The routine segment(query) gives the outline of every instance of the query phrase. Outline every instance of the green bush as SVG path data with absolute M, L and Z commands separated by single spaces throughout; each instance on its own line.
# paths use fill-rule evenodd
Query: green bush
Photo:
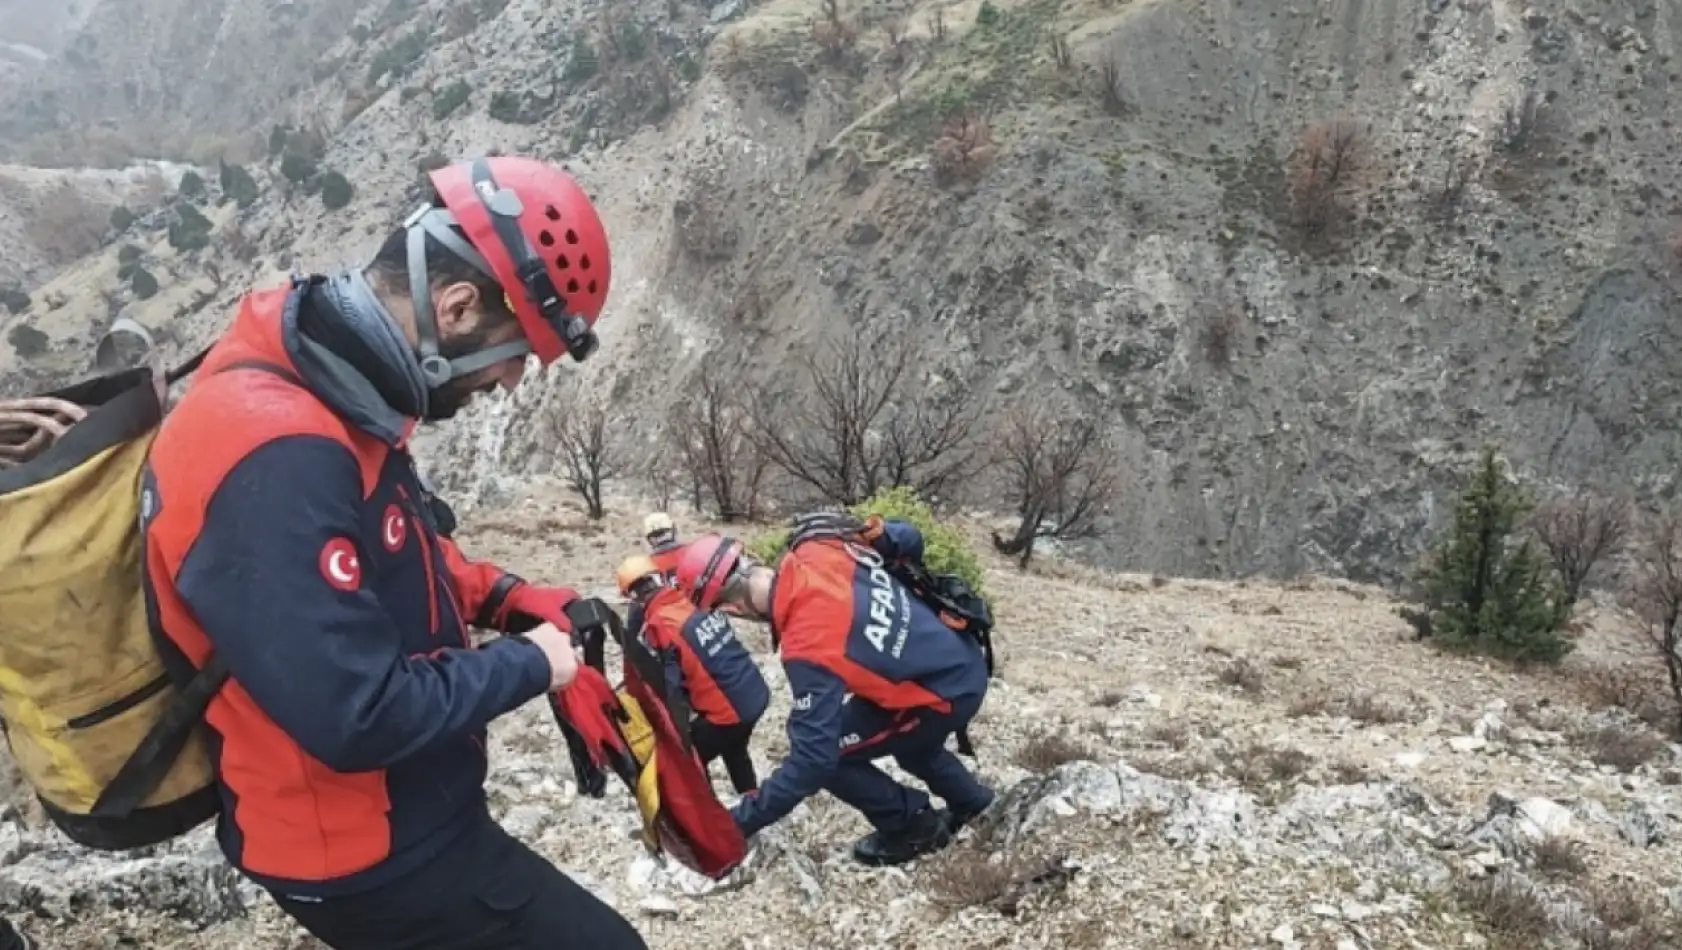
M 0 287 L 0 306 L 3 306 L 13 314 L 21 314 L 32 306 L 32 297 L 19 286 L 14 285 Z
M 156 277 L 143 267 L 137 265 L 129 276 L 130 283 L 137 300 L 148 300 L 160 290 Z
M 437 93 L 432 102 L 432 112 L 434 119 L 440 121 L 448 117 L 466 103 L 471 96 L 473 87 L 464 80 L 457 80 Z
M 46 353 L 49 347 L 50 339 L 47 334 L 32 326 L 20 323 L 14 326 L 8 333 L 8 340 L 20 357 L 28 359 Z
M 1431 636 L 1452 649 L 1507 659 L 1553 663 L 1563 659 L 1575 645 L 1560 633 L 1569 612 L 1549 561 L 1519 527 L 1534 504 L 1526 491 L 1503 476 L 1493 447 L 1486 447 L 1457 504 L 1453 522 L 1433 546 L 1417 577 L 1430 613 Z
M 111 211 L 109 220 L 113 229 L 120 233 L 129 229 L 136 221 L 136 215 L 125 206 L 118 206 Z
M 176 219 L 168 225 L 168 241 L 171 247 L 184 253 L 204 248 L 209 244 L 212 226 L 210 221 L 195 209 L 191 204 L 182 203 L 175 206 Z
M 324 206 L 330 210 L 337 210 L 349 204 L 354 195 L 354 189 L 350 182 L 338 171 L 330 170 L 321 177 L 321 194 Z
M 296 184 L 300 184 L 315 176 L 318 170 L 318 166 L 315 160 L 298 152 L 287 152 L 282 158 L 280 169 L 283 177 Z
M 195 171 L 189 170 L 183 174 L 179 184 L 179 193 L 188 199 L 201 197 L 205 192 L 205 183 L 202 177 Z
M 241 165 L 223 162 L 219 167 L 219 181 L 223 194 L 235 201 L 238 207 L 243 210 L 250 207 L 258 198 L 260 194 L 258 186 L 249 172 Z
M 968 540 L 957 530 L 939 522 L 932 511 L 911 488 L 902 486 L 884 490 L 847 510 L 861 519 L 877 513 L 885 519 L 908 521 L 920 531 L 924 540 L 924 563 L 931 572 L 958 574 L 979 593 L 985 595 L 981 565 Z M 747 543 L 747 551 L 757 559 L 770 565 L 781 555 L 789 535 L 789 529 L 780 529 L 760 535 Z

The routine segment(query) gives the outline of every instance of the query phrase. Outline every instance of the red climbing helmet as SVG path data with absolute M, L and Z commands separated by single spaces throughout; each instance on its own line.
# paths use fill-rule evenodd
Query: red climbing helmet
M 406 221 L 412 299 L 415 303 L 422 369 L 433 387 L 513 357 L 535 353 L 545 367 L 567 353 L 580 363 L 595 351 L 599 343 L 592 327 L 601 314 L 610 286 L 611 258 L 607 235 L 595 207 L 575 180 L 559 168 L 529 157 L 480 157 L 436 169 L 428 175 L 444 207 L 422 206 Z M 426 235 L 499 283 L 525 338 L 452 360 L 440 356 L 425 264 Z M 458 225 L 467 236 L 465 243 L 451 228 Z
M 676 571 L 676 585 L 688 594 L 691 600 L 699 609 L 710 610 L 716 608 L 725 588 L 734 575 L 745 563 L 743 556 L 744 548 L 740 541 L 715 534 L 710 534 L 694 539 L 686 545 Z

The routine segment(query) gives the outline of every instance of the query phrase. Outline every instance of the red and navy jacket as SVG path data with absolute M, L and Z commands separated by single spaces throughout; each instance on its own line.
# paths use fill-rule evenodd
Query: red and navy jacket
M 303 316 L 339 313 L 316 280 L 250 294 L 159 431 L 143 479 L 146 597 L 160 651 L 178 678 L 203 665 L 214 649 L 231 673 L 205 715 L 223 803 L 217 835 L 230 862 L 261 885 L 284 894 L 313 897 L 358 891 L 384 883 L 427 862 L 470 822 L 485 815 L 486 723 L 547 691 L 550 666 L 538 646 L 507 636 L 473 649 L 466 622 L 477 619 L 490 627 L 512 576 L 470 560 L 440 535 L 405 444 L 414 421 L 367 403 L 375 387 L 298 328 Z M 366 313 L 348 330 L 372 336 Z
M 769 703 L 769 688 L 748 650 L 737 637 L 727 618 L 716 611 L 697 611 L 684 593 L 674 588 L 659 589 L 642 608 L 642 638 L 664 658 L 667 678 L 681 684 L 693 711 L 708 722 L 721 727 L 757 722 Z
M 856 556 L 838 539 L 809 540 L 786 554 L 779 563 L 771 597 L 771 624 L 781 643 L 782 660 L 794 699 L 788 725 L 789 755 L 753 796 L 744 797 L 733 809 L 739 825 L 750 834 L 778 820 L 825 784 L 846 748 L 869 742 L 874 737 L 843 735 L 843 701 L 867 702 L 891 711 L 926 709 L 948 712 L 954 700 L 983 694 L 989 683 L 984 654 L 967 635 L 953 630 L 882 567 L 879 559 L 921 558 L 923 539 L 913 525 L 889 520 L 870 551 Z

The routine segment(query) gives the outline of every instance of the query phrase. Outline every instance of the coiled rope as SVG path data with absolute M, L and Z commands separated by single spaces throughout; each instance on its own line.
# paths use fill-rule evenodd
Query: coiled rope
M 69 428 L 87 417 L 87 410 L 76 404 L 56 397 L 28 397 L 14 400 L 0 400 L 0 469 L 16 468 L 34 459 L 62 437 Z

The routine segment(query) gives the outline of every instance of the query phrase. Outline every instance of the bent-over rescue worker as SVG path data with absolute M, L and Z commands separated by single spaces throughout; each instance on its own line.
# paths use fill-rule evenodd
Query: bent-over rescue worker
M 576 592 L 534 585 L 466 557 L 442 533 L 408 449 L 416 424 L 451 417 L 476 394 L 517 385 L 529 353 L 543 362 L 588 356 L 609 284 L 608 238 L 588 197 L 565 172 L 536 160 L 496 156 L 432 171 L 432 200 L 391 233 L 367 269 L 305 278 L 249 294 L 152 445 L 143 487 L 148 602 L 161 652 L 180 680 L 215 656 L 231 673 L 205 714 L 223 802 L 217 835 L 228 859 L 316 937 L 337 950 L 450 946 L 459 950 L 644 949 L 629 922 L 498 826 L 485 802 L 487 723 L 573 680 L 578 666 L 564 609 Z M 472 647 L 468 624 L 525 632 Z
M 954 832 L 993 803 L 994 793 L 980 783 L 944 743 L 967 724 L 983 704 L 989 681 L 983 653 L 977 644 L 950 628 L 882 568 L 883 558 L 921 557 L 922 537 L 911 524 L 874 518 L 867 525 L 870 549 L 835 539 L 811 539 L 785 554 L 774 569 L 754 562 L 737 540 L 710 534 L 688 542 L 677 581 L 701 610 L 734 603 L 745 616 L 768 621 L 778 641 L 793 700 L 788 726 L 790 753 L 754 795 L 744 797 L 732 810 L 737 823 L 749 835 L 785 816 L 797 803 L 823 789 L 860 811 L 876 829 L 853 846 L 853 857 L 868 865 L 900 864 L 945 846 Z M 872 763 L 882 756 L 893 756 L 901 768 L 921 781 L 948 806 L 936 811 L 925 793 L 901 785 Z
M 693 713 L 689 727 L 694 746 L 705 766 L 722 757 L 735 790 L 743 795 L 759 785 L 749 749 L 752 732 L 769 704 L 769 689 L 754 660 L 725 617 L 714 611 L 698 611 L 649 556 L 634 556 L 623 561 L 615 575 L 619 589 L 631 602 L 629 629 L 641 629 L 643 641 L 662 658 L 667 677 L 679 682 Z
M 645 517 L 643 526 L 644 538 L 650 549 L 650 556 L 659 569 L 670 577 L 674 576 L 684 547 L 677 539 L 677 532 L 671 516 L 664 512 L 654 512 Z

